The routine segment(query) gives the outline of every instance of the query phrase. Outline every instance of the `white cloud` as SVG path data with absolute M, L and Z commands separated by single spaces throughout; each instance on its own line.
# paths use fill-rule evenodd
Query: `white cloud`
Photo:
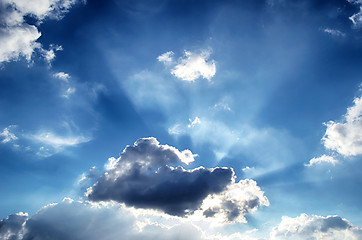
M 173 62 L 173 58 L 171 57 L 175 54 L 172 51 L 168 51 L 170 52 L 167 52 L 157 57 L 158 61 L 162 62 L 167 65 L 172 63 Z
M 31 25 L 25 22 L 24 17 L 30 15 L 37 20 L 39 25 L 46 18 L 52 18 L 59 19 L 79 0 L 35 0 L 31 1 L 23 0 L 4 0 L 0 2 L 0 41 L 2 46 L 0 49 L 0 63 L 12 61 L 16 61 L 23 57 L 29 62 L 31 59 L 33 53 L 37 50 L 41 53 L 47 62 L 49 63 L 56 57 L 54 52 L 61 49 L 58 47 L 54 47 L 51 45 L 49 50 L 43 49 L 40 43 L 37 41 L 41 35 L 36 25 Z
M 14 141 L 18 139 L 18 138 L 15 134 L 11 132 L 11 128 L 15 127 L 13 126 L 15 125 L 11 125 L 9 126 L 5 128 L 4 128 L 2 132 L 0 132 L 0 136 L 4 139 L 1 140 L 2 143 L 6 143 Z
M 333 36 L 342 37 L 344 37 L 346 34 L 338 30 L 327 28 L 323 30 L 325 31 L 324 32 L 329 34 Z
M 177 63 L 174 63 L 171 57 L 174 53 L 172 51 L 164 53 L 158 57 L 158 60 L 162 62 L 166 65 L 170 65 L 172 62 L 176 65 L 171 69 L 171 74 L 180 79 L 186 81 L 194 81 L 199 78 L 202 77 L 209 80 L 216 74 L 216 64 L 214 60 L 208 60 L 211 54 L 211 51 L 205 50 L 200 53 L 196 53 L 188 51 L 184 51 L 184 57 L 178 59 Z
M 347 156 L 354 156 L 362 154 L 362 97 L 358 97 L 354 99 L 354 105 L 348 108 L 346 114 L 341 122 L 330 121 L 324 125 L 328 126 L 327 127 L 324 137 L 322 139 L 324 146 L 328 149 L 334 150 L 342 155 Z
M 292 218 L 284 216 L 280 224 L 276 228 L 275 226 L 270 234 L 270 240 L 285 240 L 289 239 L 298 240 L 345 240 L 349 239 L 352 240 L 358 240 L 362 238 L 362 229 L 358 227 L 353 225 L 348 221 L 338 216 L 329 216 L 325 217 L 313 215 L 309 217 L 307 214 L 303 214 L 298 217 Z
M 338 163 L 339 163 L 339 161 L 333 157 L 331 156 L 325 155 L 325 154 L 319 157 L 313 158 L 312 158 L 307 165 L 306 163 L 305 166 L 310 167 L 314 165 L 316 165 L 326 163 L 334 165 Z

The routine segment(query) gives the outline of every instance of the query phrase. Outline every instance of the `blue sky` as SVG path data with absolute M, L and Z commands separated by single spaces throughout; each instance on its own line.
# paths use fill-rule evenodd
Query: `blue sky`
M 0 164 L 0 239 L 181 239 L 190 239 L 362 239 L 362 175 L 362 84 L 362 0 L 301 0 L 295 1 L 273 0 L 212 1 L 170 0 L 104 0 L 36 0 L 31 3 L 23 0 L 1 0 L 0 5 Z

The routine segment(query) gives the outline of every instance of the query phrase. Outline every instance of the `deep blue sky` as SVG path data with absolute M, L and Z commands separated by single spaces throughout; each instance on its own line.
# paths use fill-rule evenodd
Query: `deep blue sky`
M 1 4 L 0 47 L 0 177 L 0 220 L 16 212 L 27 212 L 31 216 L 48 203 L 60 203 L 64 197 L 86 202 L 85 190 L 96 182 L 101 186 L 102 174 L 111 169 L 103 167 L 111 157 L 118 158 L 127 145 L 132 146 L 137 139 L 155 137 L 161 145 L 173 146 L 181 152 L 186 149 L 197 155 L 191 164 L 182 166 L 189 170 L 202 166 L 208 169 L 220 167 L 232 168 L 237 177 L 235 182 L 254 179 L 269 201 L 269 206 L 263 205 L 254 213 L 246 215 L 247 223 L 227 224 L 223 234 L 242 233 L 248 230 L 260 229 L 250 233 L 261 239 L 277 237 L 269 231 L 281 222 L 282 216 L 297 217 L 303 213 L 324 220 L 330 215 L 337 215 L 348 220 L 357 230 L 353 233 L 362 236 L 362 194 L 361 190 L 362 178 L 362 102 L 357 101 L 361 98 L 362 54 L 362 21 L 359 0 L 316 1 L 312 0 L 285 1 L 271 0 L 214 1 L 160 0 L 145 1 L 107 0 L 67 1 L 51 1 L 54 5 L 38 1 L 31 6 L 19 0 L 2 0 Z M 31 28 L 42 35 L 32 37 L 22 30 Z M 94 165 L 97 172 L 79 182 Z M 143 204 L 134 206 L 148 209 L 159 204 Z M 315 237 L 321 232 L 316 231 L 308 235 Z M 180 177 L 177 183 L 189 182 Z M 12 20 L 16 14 L 20 15 L 20 20 Z M 132 207 L 132 200 L 123 200 Z

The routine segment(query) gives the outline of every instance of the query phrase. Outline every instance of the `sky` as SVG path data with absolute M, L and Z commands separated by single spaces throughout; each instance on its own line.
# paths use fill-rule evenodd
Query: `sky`
M 0 240 L 96 240 L 100 239 L 275 240 L 362 239 L 362 77 L 362 0 L 352 0 L 77 0 L 0 0 Z

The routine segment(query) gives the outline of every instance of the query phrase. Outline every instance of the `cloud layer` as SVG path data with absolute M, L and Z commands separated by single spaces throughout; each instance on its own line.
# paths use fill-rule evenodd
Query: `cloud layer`
M 96 205 L 86 202 L 76 202 L 66 197 L 61 203 L 55 204 L 50 204 L 40 209 L 37 213 L 30 217 L 25 213 L 19 213 L 10 215 L 6 219 L 0 220 L 0 239 L 5 240 L 51 240 L 97 240 L 126 239 L 135 240 L 142 239 L 175 240 L 191 240 L 251 240 L 262 239 L 266 240 L 268 238 L 255 238 L 249 237 L 247 233 L 235 233 L 230 235 L 217 233 L 209 229 L 206 225 L 202 226 L 195 222 L 189 221 L 185 222 L 178 218 L 152 215 L 151 213 L 141 213 L 134 209 L 122 206 L 108 205 Z M 289 239 L 298 240 L 316 240 L 320 239 L 327 240 L 359 240 L 362 236 L 362 229 L 352 224 L 347 220 L 338 216 L 321 216 L 303 214 L 295 218 L 292 218 L 284 216 L 278 226 L 274 227 L 270 233 L 269 240 L 285 240 Z

